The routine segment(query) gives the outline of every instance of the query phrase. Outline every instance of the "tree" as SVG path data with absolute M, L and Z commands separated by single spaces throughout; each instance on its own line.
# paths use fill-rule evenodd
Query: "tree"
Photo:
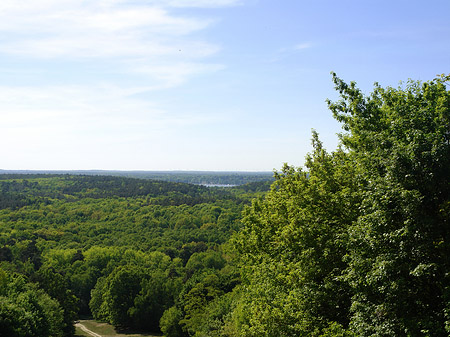
M 142 330 L 158 332 L 160 328 L 159 322 L 165 310 L 169 308 L 174 302 L 174 294 L 175 290 L 172 285 L 172 282 L 166 277 L 162 271 L 156 270 L 151 272 L 141 283 L 141 290 L 134 300 L 134 306 L 129 309 L 129 313 L 133 321 L 133 326 Z
M 204 269 L 214 269 L 221 270 L 225 265 L 225 260 L 221 252 L 212 250 L 205 251 L 207 252 L 194 253 L 191 255 L 185 267 L 186 269 L 187 278 L 191 277 L 196 271 Z
M 243 325 L 243 334 L 250 336 L 317 336 L 332 323 L 347 326 L 351 294 L 348 285 L 340 278 L 347 265 L 343 259 L 347 252 L 347 227 L 357 218 L 359 198 L 354 180 L 355 169 L 348 154 L 341 149 L 330 154 L 325 151 L 316 133 L 313 133 L 313 153 L 306 158 L 306 171 L 285 165 L 281 173 L 275 174 L 276 180 L 265 199 L 255 201 L 251 208 L 247 209 L 243 221 L 245 226 L 236 241 L 236 246 L 240 256 L 244 282 L 244 302 L 248 323 Z
M 57 301 L 53 299 L 41 289 L 37 289 L 33 284 L 28 283 L 24 276 L 16 274 L 9 274 L 0 269 L 0 335 L 12 337 L 32 337 L 36 336 L 47 337 L 62 337 L 64 325 L 63 311 Z
M 141 267 L 131 266 L 119 266 L 105 279 L 99 279 L 96 286 L 93 291 L 90 306 L 95 319 L 103 319 L 120 328 L 132 327 L 132 318 L 130 314 L 130 309 L 134 304 L 135 298 L 141 290 L 141 284 L 144 272 Z
M 450 220 L 450 94 L 444 85 L 445 77 L 424 83 L 409 81 L 405 88 L 382 88 L 377 83 L 371 96 L 364 96 L 354 83 L 346 84 L 334 74 L 333 80 L 343 100 L 328 104 L 336 119 L 343 123 L 345 133 L 341 135 L 342 142 L 348 148 L 360 170 L 359 180 L 363 197 L 360 218 L 349 228 L 350 238 L 349 268 L 347 278 L 355 293 L 353 298 L 351 324 L 353 330 L 360 336 L 378 335 L 415 336 L 423 335 L 444 336 L 449 335 L 450 289 L 448 271 L 450 267 Z
M 404 88 L 383 88 L 376 84 L 372 94 L 366 97 L 353 83 L 347 84 L 333 74 L 333 79 L 342 99 L 328 104 L 335 118 L 342 123 L 344 131 L 340 136 L 342 148 L 329 154 L 323 149 L 317 135 L 313 133 L 313 153 L 307 157 L 305 171 L 285 165 L 265 199 L 258 200 L 245 212 L 244 228 L 235 240 L 244 281 L 240 305 L 240 334 L 248 336 L 410 336 L 447 336 L 450 332 L 450 221 L 450 94 L 446 87 L 447 76 L 424 83 L 409 81 Z
M 70 336 L 74 335 L 75 330 L 73 323 L 77 316 L 77 298 L 72 293 L 69 287 L 67 279 L 62 275 L 54 270 L 52 267 L 48 268 L 42 267 L 36 274 L 37 281 L 38 281 L 41 288 L 54 299 L 57 300 L 63 310 L 64 324 L 64 336 Z
M 174 304 L 174 296 L 178 296 L 179 280 L 170 278 L 167 274 L 170 266 L 165 266 L 165 261 L 168 257 L 159 252 L 155 252 L 149 255 L 149 262 L 156 264 L 159 262 L 159 267 L 164 267 L 168 269 L 159 268 L 155 265 L 154 268 L 146 268 L 142 266 L 129 264 L 117 267 L 106 277 L 99 278 L 95 287 L 92 291 L 92 295 L 90 303 L 90 308 L 95 319 L 108 322 L 119 328 L 123 329 L 130 328 L 156 332 L 159 332 L 159 322 L 164 311 Z
M 160 320 L 160 326 L 161 330 L 166 337 L 183 337 L 187 336 L 185 332 L 183 332 L 180 322 L 182 319 L 183 315 L 181 310 L 175 306 L 172 306 L 164 312 Z

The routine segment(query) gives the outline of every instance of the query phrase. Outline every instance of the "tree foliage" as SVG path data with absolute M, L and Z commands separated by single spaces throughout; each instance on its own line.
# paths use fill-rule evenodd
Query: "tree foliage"
M 405 88 L 381 88 L 378 84 L 370 96 L 366 97 L 352 84 L 348 85 L 334 76 L 335 83 L 344 100 L 330 104 L 331 110 L 347 132 L 342 135 L 342 141 L 349 149 L 360 167 L 363 198 L 360 217 L 350 228 L 350 251 L 348 281 L 355 290 L 353 299 L 351 326 L 360 335 L 425 335 L 444 336 L 450 332 L 445 330 L 449 301 L 448 295 L 450 284 L 448 279 L 450 244 L 450 233 L 448 208 L 450 200 L 450 94 L 440 79 L 424 83 L 409 81 Z
M 228 240 L 231 233 L 239 229 L 240 213 L 244 204 L 249 200 L 256 183 L 249 189 L 221 189 L 183 184 L 114 177 L 43 175 L 0 176 L 0 213 L 0 266 L 9 272 L 23 274 L 40 293 L 45 293 L 51 303 L 56 303 L 62 316 L 61 334 L 69 336 L 74 334 L 73 322 L 79 314 L 88 315 L 93 314 L 95 318 L 111 323 L 121 329 L 137 329 L 158 332 L 160 319 L 164 311 L 172 306 L 179 295 L 183 282 L 187 282 L 197 271 L 205 268 L 220 269 L 227 263 L 219 246 Z M 44 320 L 39 316 L 31 316 L 8 297 L 2 308 L 9 327 L 26 326 L 25 322 L 19 321 L 13 317 L 29 317 L 32 324 L 34 319 Z M 46 332 L 34 334 L 44 336 Z
M 360 336 L 446 336 L 449 332 L 449 268 L 450 142 L 450 95 L 442 78 L 424 83 L 409 81 L 404 88 L 383 88 L 376 84 L 372 95 L 366 96 L 352 83 L 348 84 L 333 75 L 333 79 L 342 99 L 328 104 L 336 119 L 342 123 L 344 131 L 340 136 L 342 148 L 329 154 L 324 151 L 317 137 L 313 133 L 313 153 L 307 157 L 305 171 L 285 166 L 265 199 L 254 202 L 244 217 L 245 227 L 235 242 L 241 258 L 244 281 L 243 314 L 240 331 L 246 336 L 322 336 L 354 334 Z
M 244 220 L 246 226 L 237 239 L 236 244 L 242 259 L 242 267 L 244 274 L 247 312 L 249 324 L 242 328 L 248 336 L 288 336 L 301 335 L 310 336 L 317 335 L 330 324 L 334 322 L 344 325 L 348 324 L 348 311 L 350 304 L 350 289 L 341 277 L 347 265 L 343 258 L 347 252 L 347 228 L 357 217 L 359 208 L 351 207 L 359 204 L 360 199 L 354 182 L 355 168 L 349 158 L 348 154 L 341 150 L 329 154 L 323 148 L 315 132 L 313 142 L 314 152 L 306 158 L 306 171 L 287 166 L 278 174 L 270 192 L 264 200 L 255 201 L 247 211 Z
M 50 297 L 47 293 L 28 282 L 24 276 L 18 274 L 5 272 L 0 268 L 0 335 L 11 337 L 32 337 L 36 336 L 49 337 L 63 337 L 64 323 L 63 311 L 58 302 Z

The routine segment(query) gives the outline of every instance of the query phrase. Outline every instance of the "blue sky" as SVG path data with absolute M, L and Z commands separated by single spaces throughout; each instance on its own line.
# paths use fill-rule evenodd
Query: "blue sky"
M 316 129 L 329 151 L 335 148 L 340 127 L 327 109 L 325 98 L 338 99 L 331 81 L 330 70 L 347 81 L 355 81 L 368 94 L 375 80 L 384 86 L 396 86 L 407 79 L 430 80 L 440 73 L 450 73 L 450 1 L 356 0 L 329 1 L 265 0 L 1 0 L 0 5 L 0 140 L 2 147 L 0 169 L 74 169 L 268 171 L 281 168 L 284 162 L 300 167 L 310 147 L 311 130 Z

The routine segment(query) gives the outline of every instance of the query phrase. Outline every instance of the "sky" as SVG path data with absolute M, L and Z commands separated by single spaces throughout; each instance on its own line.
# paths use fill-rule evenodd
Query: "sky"
M 450 1 L 446 0 L 340 0 L 33 0 L 0 0 L 0 140 L 1 148 L 0 169 L 73 170 L 95 169 L 114 170 L 272 171 L 280 169 L 284 163 L 299 167 L 303 165 L 305 156 L 311 149 L 311 130 L 316 130 L 328 151 L 336 149 L 341 128 L 327 108 L 326 99 L 338 100 L 329 72 L 334 71 L 346 82 L 354 81 L 368 95 L 376 82 L 383 86 L 396 86 L 410 78 L 424 81 L 433 79 L 438 74 L 450 72 Z

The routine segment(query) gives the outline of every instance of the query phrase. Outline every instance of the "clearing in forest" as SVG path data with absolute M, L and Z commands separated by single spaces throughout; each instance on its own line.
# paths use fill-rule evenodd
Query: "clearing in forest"
M 75 324 L 76 332 L 75 337 L 157 337 L 162 335 L 148 334 L 143 334 L 132 332 L 119 333 L 115 330 L 113 326 L 107 323 L 103 323 L 92 320 L 80 320 Z

